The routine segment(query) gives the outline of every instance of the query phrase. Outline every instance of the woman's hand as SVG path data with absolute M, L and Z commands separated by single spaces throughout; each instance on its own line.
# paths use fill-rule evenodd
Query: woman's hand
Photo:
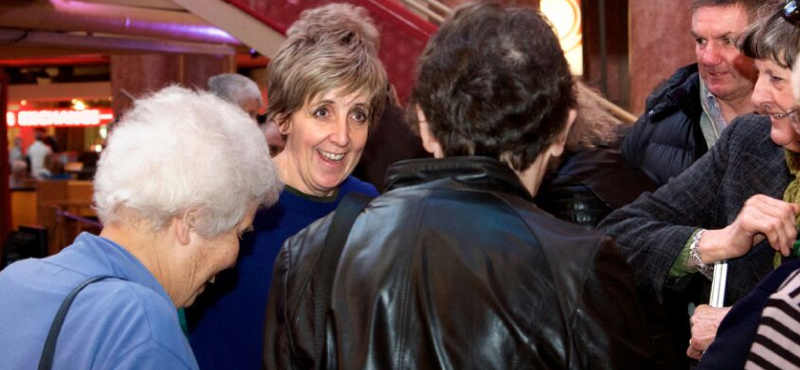
M 715 340 L 717 330 L 721 321 L 730 310 L 730 307 L 715 308 L 705 304 L 697 307 L 693 315 L 690 320 L 691 330 L 692 337 L 689 342 L 689 346 L 687 349 L 687 356 L 691 358 L 699 360 L 710 345 Z
M 766 238 L 772 247 L 783 255 L 788 256 L 797 237 L 797 231 L 795 225 L 795 216 L 800 210 L 800 205 L 786 202 L 759 194 L 753 196 L 746 201 L 744 206 L 732 224 L 722 229 L 705 231 L 698 245 L 704 264 L 712 264 L 718 261 L 739 257 L 749 252 L 754 245 Z

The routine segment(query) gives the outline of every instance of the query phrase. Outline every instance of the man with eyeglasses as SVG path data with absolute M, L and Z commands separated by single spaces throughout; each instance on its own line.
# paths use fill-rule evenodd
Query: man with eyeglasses
M 626 138 L 621 149 L 627 161 L 642 168 L 660 186 L 681 173 L 705 153 L 716 142 L 721 133 L 736 116 L 751 113 L 755 110 L 750 98 L 756 78 L 756 72 L 752 59 L 743 56 L 736 47 L 735 40 L 742 31 L 755 17 L 759 7 L 770 1 L 754 0 L 693 0 L 691 34 L 695 42 L 696 63 L 680 69 L 648 97 L 645 111 Z

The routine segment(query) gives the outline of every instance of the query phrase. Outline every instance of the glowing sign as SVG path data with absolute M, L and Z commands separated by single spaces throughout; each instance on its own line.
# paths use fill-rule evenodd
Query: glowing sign
M 113 119 L 113 114 L 111 109 L 103 108 L 93 108 L 95 109 L 75 110 L 65 109 L 57 110 L 44 109 L 42 110 L 30 110 L 8 111 L 6 117 L 7 125 L 10 127 L 16 126 L 23 127 L 47 127 L 51 126 L 64 127 L 73 127 L 96 126 L 107 124 Z
M 582 35 L 581 22 L 580 0 L 541 0 L 540 5 L 540 9 L 553 25 L 560 40 L 562 48 L 574 74 L 582 76 L 583 70 Z

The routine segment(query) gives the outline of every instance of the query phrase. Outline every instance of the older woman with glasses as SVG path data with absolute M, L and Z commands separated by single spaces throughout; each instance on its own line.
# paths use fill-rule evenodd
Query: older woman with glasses
M 797 236 L 795 217 L 800 213 L 800 183 L 796 178 L 800 165 L 800 134 L 793 128 L 791 114 L 795 103 L 790 82 L 791 67 L 800 48 L 800 28 L 794 26 L 795 12 L 786 12 L 794 6 L 793 0 L 782 6 L 778 4 L 767 6 L 767 13 L 740 36 L 738 44 L 743 54 L 755 59 L 758 78 L 752 97 L 753 102 L 762 114 L 745 116 L 736 120 L 712 149 L 687 171 L 654 193 L 643 196 L 630 205 L 611 214 L 599 227 L 615 238 L 632 267 L 638 286 L 659 294 L 665 289 L 678 289 L 698 272 L 709 278 L 716 262 L 728 262 L 726 305 L 735 303 L 750 292 L 755 286 L 787 257 L 794 255 L 792 246 Z M 698 359 L 714 339 L 717 326 L 729 309 L 700 305 L 691 320 L 693 336 L 686 354 Z
M 188 311 L 191 343 L 202 369 L 257 369 L 261 367 L 264 319 L 274 263 L 283 241 L 318 219 L 333 211 L 346 194 L 353 192 L 376 196 L 375 187 L 350 176 L 363 152 L 369 132 L 382 111 L 388 82 L 383 66 L 377 57 L 376 46 L 366 29 L 374 28 L 364 9 L 353 7 L 353 13 L 361 16 L 356 20 L 338 19 L 320 15 L 328 8 L 307 11 L 302 15 L 299 25 L 290 29 L 288 38 L 269 66 L 268 91 L 268 115 L 277 125 L 285 140 L 285 147 L 274 159 L 279 175 L 287 185 L 275 207 L 258 213 L 253 224 L 254 231 L 244 236 L 240 257 L 235 268 L 219 277 L 210 295 L 196 309 Z

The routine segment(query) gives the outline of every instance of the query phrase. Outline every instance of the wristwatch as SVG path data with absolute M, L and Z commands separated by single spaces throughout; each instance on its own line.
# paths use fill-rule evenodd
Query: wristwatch
M 695 231 L 691 238 L 691 242 L 689 248 L 689 256 L 692 263 L 694 264 L 698 271 L 708 278 L 711 279 L 713 275 L 713 264 L 709 265 L 702 262 L 701 253 L 699 249 L 699 243 L 703 233 L 707 230 L 703 229 L 699 229 Z

